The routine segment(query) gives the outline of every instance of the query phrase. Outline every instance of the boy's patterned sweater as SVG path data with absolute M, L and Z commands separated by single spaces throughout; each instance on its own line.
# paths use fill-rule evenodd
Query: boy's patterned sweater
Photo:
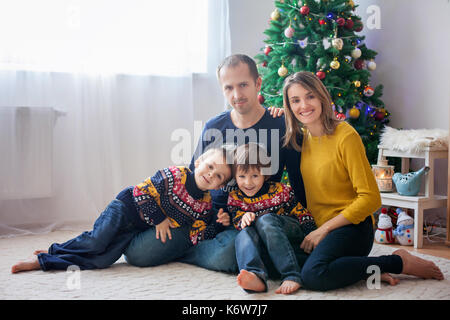
M 177 227 L 185 225 L 191 225 L 190 236 L 191 242 L 195 245 L 201 240 L 214 238 L 217 233 L 220 229 L 220 225 L 215 222 L 211 209 L 212 205 L 210 193 L 198 189 L 194 177 L 194 173 L 185 167 L 177 167 L 173 166 L 159 171 L 153 176 L 136 185 L 133 190 L 133 197 L 137 208 L 149 225 L 153 226 L 157 225 L 167 218 Z
M 242 230 L 241 225 L 242 216 L 247 212 L 253 212 L 258 217 L 264 214 L 273 212 L 279 215 L 285 215 L 294 216 L 299 220 L 301 227 L 305 234 L 305 236 L 315 229 L 316 225 L 313 218 L 307 209 L 304 208 L 300 202 L 298 202 L 291 187 L 287 185 L 278 182 L 266 181 L 259 192 L 255 196 L 251 197 L 246 196 L 241 190 L 237 189 L 230 192 L 227 205 L 231 220 L 237 230 Z

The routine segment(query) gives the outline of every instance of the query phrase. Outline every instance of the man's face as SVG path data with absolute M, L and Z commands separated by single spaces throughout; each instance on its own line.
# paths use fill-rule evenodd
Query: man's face
M 260 76 L 255 82 L 251 75 L 248 67 L 245 63 L 240 63 L 234 67 L 225 67 L 220 70 L 219 79 L 224 95 L 228 102 L 238 113 L 244 115 L 255 109 L 259 104 L 257 96 L 261 88 L 261 80 Z

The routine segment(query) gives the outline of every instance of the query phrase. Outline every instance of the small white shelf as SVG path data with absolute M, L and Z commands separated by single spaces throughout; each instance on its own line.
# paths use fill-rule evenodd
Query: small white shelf
M 396 192 L 387 193 L 383 192 L 380 193 L 383 206 L 391 206 L 412 209 L 414 210 L 414 248 L 422 248 L 423 244 L 423 211 L 427 209 L 445 207 L 447 206 L 447 196 L 439 195 L 434 195 L 434 177 L 435 173 L 434 166 L 434 160 L 441 158 L 448 158 L 448 150 L 443 148 L 426 148 L 415 153 L 405 152 L 390 149 L 386 146 L 378 145 L 379 151 L 378 160 L 384 160 L 388 157 L 398 157 L 402 158 L 402 165 L 401 170 L 403 174 L 409 172 L 409 158 L 421 158 L 425 159 L 425 166 L 430 167 L 430 171 L 425 176 L 423 180 L 425 184 L 425 194 L 420 194 L 416 196 L 406 196 L 400 195 Z

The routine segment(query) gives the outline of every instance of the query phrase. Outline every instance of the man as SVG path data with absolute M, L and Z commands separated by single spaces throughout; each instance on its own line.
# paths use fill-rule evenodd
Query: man
M 207 121 L 204 128 L 190 166 L 192 170 L 195 159 L 207 148 L 225 143 L 239 145 L 251 142 L 262 143 L 271 157 L 273 180 L 280 181 L 283 171 L 285 161 L 281 151 L 282 139 L 285 134 L 285 128 L 284 117 L 280 117 L 281 113 L 273 109 L 273 115 L 261 105 L 258 99 L 258 94 L 261 88 L 262 80 L 258 73 L 255 63 L 249 56 L 238 54 L 227 57 L 218 67 L 217 74 L 223 93 L 232 110 L 226 111 Z M 135 237 L 125 253 L 128 263 L 138 266 L 149 266 L 162 264 L 179 257 L 178 261 L 192 264 L 212 270 L 236 273 L 238 269 L 235 254 L 234 242 L 237 232 L 231 225 L 217 235 L 214 239 L 202 241 L 188 250 L 186 254 L 177 251 L 177 242 L 189 241 L 176 229 L 172 230 L 172 238 L 164 243 L 155 240 L 155 234 L 144 232 Z M 218 213 L 218 221 L 221 221 L 228 197 L 228 192 L 235 186 L 229 185 L 215 192 L 211 192 L 214 210 Z M 168 246 L 173 246 L 173 250 L 167 250 Z M 167 252 L 173 254 L 168 257 Z M 165 255 L 161 254 L 164 249 Z

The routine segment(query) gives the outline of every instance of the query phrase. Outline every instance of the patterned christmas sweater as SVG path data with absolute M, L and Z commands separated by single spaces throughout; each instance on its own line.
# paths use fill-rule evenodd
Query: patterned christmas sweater
M 143 216 L 147 224 L 154 226 L 159 224 L 167 218 L 177 227 L 186 225 L 190 225 L 190 240 L 195 245 L 201 240 L 214 238 L 219 229 L 218 225 L 215 221 L 211 209 L 212 205 L 210 193 L 199 190 L 195 182 L 194 175 L 188 168 L 172 166 L 159 171 L 153 176 L 136 185 L 133 190 L 133 197 L 138 210 Z
M 234 225 L 237 230 L 242 230 L 241 225 L 242 216 L 247 212 L 253 212 L 258 217 L 271 212 L 281 215 L 287 215 L 296 217 L 300 223 L 302 229 L 306 235 L 317 228 L 313 218 L 309 211 L 302 206 L 297 200 L 291 187 L 287 185 L 278 182 L 268 181 L 263 186 L 259 192 L 254 197 L 248 197 L 239 189 L 231 191 L 229 194 L 227 206 L 230 217 Z

